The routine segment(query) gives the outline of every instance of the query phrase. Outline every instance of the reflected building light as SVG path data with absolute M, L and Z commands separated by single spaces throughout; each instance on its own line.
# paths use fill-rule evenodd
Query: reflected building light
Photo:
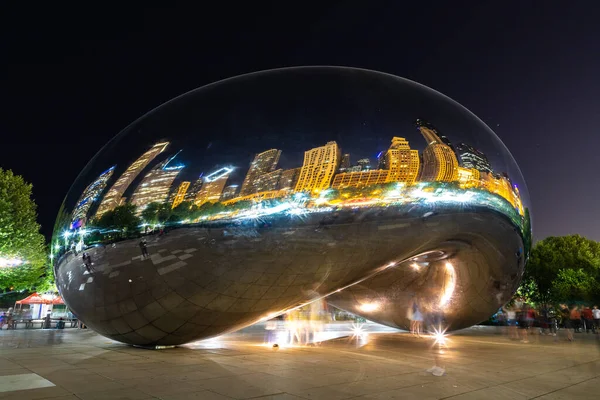
M 233 168 L 229 167 L 224 167 L 204 177 L 202 186 L 195 200 L 195 205 L 200 206 L 209 202 L 214 203 L 219 201 Z
M 452 296 L 454 292 L 456 284 L 455 272 L 455 268 L 451 263 L 447 262 L 445 265 L 446 273 L 446 280 L 444 285 L 443 294 L 440 300 L 440 306 L 444 306 L 448 303 Z
M 91 184 L 87 186 L 78 200 L 72 213 L 71 222 L 72 226 L 76 225 L 78 221 L 82 221 L 82 224 L 85 224 L 89 210 L 95 201 L 104 190 L 106 187 L 109 180 L 112 176 L 116 167 L 114 165 L 107 170 L 100 174 Z
M 168 167 L 169 163 L 177 156 L 176 155 L 161 163 L 150 171 L 143 179 L 131 197 L 131 203 L 137 207 L 136 212 L 139 216 L 145 208 L 151 203 L 163 203 L 167 201 L 171 187 L 173 182 L 184 167 L 183 165 Z
M 264 176 L 273 172 L 274 173 L 281 154 L 281 150 L 275 149 L 271 149 L 255 155 L 240 189 L 240 197 L 263 191 L 276 190 L 279 179 L 283 170 L 278 170 L 278 173 L 265 178 Z M 269 187 L 269 189 L 265 189 L 265 187 Z
M 176 208 L 177 206 L 183 202 L 186 196 L 189 187 L 191 183 L 191 182 L 187 181 L 183 181 L 179 186 L 175 195 L 172 205 L 172 209 Z
M 168 147 L 169 142 L 162 142 L 154 145 L 151 149 L 146 152 L 130 165 L 109 190 L 100 204 L 95 216 L 99 218 L 105 213 L 112 210 L 123 203 L 123 195 L 130 185 L 146 166 Z
M 296 192 L 307 192 L 318 191 L 329 188 L 335 173 L 338 169 L 341 156 L 339 147 L 335 141 L 329 141 L 326 145 L 309 150 L 304 152 L 304 160 L 295 189 Z

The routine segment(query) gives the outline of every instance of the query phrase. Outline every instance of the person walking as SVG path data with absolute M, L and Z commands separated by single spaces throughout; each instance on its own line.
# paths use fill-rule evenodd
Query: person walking
M 584 332 L 590 333 L 592 330 L 594 324 L 593 319 L 593 315 L 592 310 L 588 307 L 590 306 L 585 306 L 582 311 L 581 315 L 584 325 L 583 330 L 584 328 Z
M 149 254 L 147 248 L 147 242 L 143 239 L 142 239 L 139 244 L 141 251 L 142 255 L 142 259 L 149 257 Z
M 417 300 L 414 299 L 409 310 L 410 317 L 411 323 L 411 332 L 414 336 L 421 337 L 420 335 L 422 328 L 423 319 L 423 315 L 420 310 L 420 307 Z
M 593 331 L 594 333 L 598 334 L 600 330 L 600 310 L 597 305 L 594 305 L 592 312 L 594 322 Z

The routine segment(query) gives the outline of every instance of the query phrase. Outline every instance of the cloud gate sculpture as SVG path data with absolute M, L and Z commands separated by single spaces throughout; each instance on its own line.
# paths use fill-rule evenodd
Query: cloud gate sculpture
M 162 105 L 131 124 L 99 151 L 78 177 L 66 197 L 58 217 L 52 247 L 57 286 L 69 308 L 88 327 L 109 338 L 130 344 L 146 346 L 175 345 L 227 333 L 321 298 L 339 308 L 392 327 L 407 328 L 407 308 L 416 300 L 424 312 L 440 317 L 448 330 L 460 329 L 483 321 L 509 300 L 520 282 L 531 244 L 528 194 L 520 170 L 504 145 L 484 123 L 459 104 L 436 91 L 406 79 L 374 71 L 336 67 L 301 67 L 265 71 L 232 78 L 191 91 Z

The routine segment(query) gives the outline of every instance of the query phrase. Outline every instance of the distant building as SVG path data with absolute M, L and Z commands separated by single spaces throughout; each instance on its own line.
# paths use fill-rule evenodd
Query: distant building
M 334 189 L 341 189 L 349 187 L 360 187 L 378 184 L 382 184 L 388 182 L 388 176 L 390 171 L 386 170 L 371 170 L 369 171 L 364 171 L 340 173 L 335 176 L 331 187 Z
M 264 174 L 258 177 L 255 182 L 254 186 L 256 190 L 256 193 L 267 191 L 277 190 L 278 188 L 279 181 L 282 175 L 283 169 L 279 169 L 274 171 Z
M 112 176 L 116 166 L 112 166 L 101 174 L 90 184 L 86 188 L 78 200 L 73 210 L 71 219 L 73 227 L 75 225 L 81 226 L 85 225 L 88 213 L 92 205 L 99 197 L 106 187 L 109 180 Z
M 281 155 L 281 150 L 271 149 L 256 155 L 251 163 L 248 171 L 242 185 L 240 192 L 240 196 L 244 196 L 261 191 L 258 189 L 258 179 L 263 175 L 274 171 Z
M 182 203 L 185 199 L 188 189 L 190 186 L 191 182 L 187 181 L 183 181 L 179 186 L 174 197 L 174 199 L 172 203 L 172 208 L 175 208 Z
M 458 173 L 458 180 L 461 187 L 465 188 L 476 187 L 480 186 L 480 172 L 476 169 L 470 168 L 458 167 L 457 171 Z
M 387 178 L 388 182 L 404 182 L 410 184 L 414 183 L 418 178 L 420 163 L 419 154 L 417 150 L 411 149 L 408 142 L 405 138 L 397 137 L 393 137 L 390 148 L 380 157 L 380 169 L 390 170 Z
M 236 197 L 238 192 L 239 186 L 240 185 L 230 185 L 226 187 L 225 187 L 221 195 L 220 201 L 225 201 Z
M 372 169 L 370 160 L 368 158 L 364 158 L 357 161 L 357 165 L 359 166 L 361 171 L 367 171 Z
M 280 190 L 294 190 L 298 181 L 301 169 L 300 167 L 296 168 L 290 169 L 282 171 L 281 177 L 279 181 L 278 188 Z
M 123 195 L 133 181 L 151 161 L 166 149 L 170 142 L 162 142 L 154 145 L 151 149 L 146 152 L 130 165 L 127 169 L 112 186 L 107 193 L 100 204 L 95 216 L 99 217 L 108 211 L 112 210 L 123 203 Z
M 350 154 L 346 153 L 345 155 L 344 153 L 341 159 L 339 168 L 339 172 L 346 172 L 348 168 L 352 167 L 351 166 L 350 159 Z
M 493 172 L 491 165 L 486 155 L 482 152 L 467 144 L 463 143 L 459 143 L 456 147 L 457 154 L 462 167 L 475 169 L 481 172 Z
M 232 170 L 231 168 L 222 168 L 205 177 L 202 187 L 195 200 L 195 204 L 198 206 L 208 202 L 214 203 L 219 201 Z
M 175 157 L 171 157 L 148 172 L 136 189 L 131 198 L 130 202 L 137 207 L 136 213 L 140 214 L 150 203 L 158 202 L 159 203 L 165 203 L 168 199 L 172 183 L 184 167 L 184 165 L 168 166 Z
M 195 201 L 195 200 L 197 196 L 200 191 L 203 184 L 203 179 L 201 175 L 191 186 L 189 190 L 187 192 L 185 196 L 184 201 Z
M 341 156 L 339 147 L 335 141 L 330 141 L 324 146 L 314 148 L 305 152 L 303 165 L 301 169 L 299 178 L 295 190 L 295 192 L 321 190 L 328 188 L 331 184 L 333 177 L 339 166 Z
M 427 142 L 427 146 L 423 152 L 423 162 L 420 177 L 420 181 L 431 181 L 450 182 L 458 180 L 458 161 L 455 152 L 448 145 L 444 143 L 438 135 L 438 132 L 431 124 L 419 119 L 415 122 L 417 127 Z

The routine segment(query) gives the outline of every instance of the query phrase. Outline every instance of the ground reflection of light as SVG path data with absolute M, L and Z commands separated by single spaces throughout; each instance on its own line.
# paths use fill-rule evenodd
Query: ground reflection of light
M 434 333 L 433 336 L 434 340 L 434 344 L 439 344 L 437 345 L 445 346 L 447 342 L 447 338 L 445 334 L 445 331 L 439 331 L 434 329 Z
M 372 303 L 364 303 L 362 304 L 358 307 L 360 311 L 366 312 L 370 312 L 378 310 L 380 306 L 380 304 L 375 302 L 370 302 Z
M 455 270 L 452 264 L 448 262 L 446 266 L 447 275 L 448 277 L 445 284 L 444 292 L 440 300 L 440 306 L 445 306 L 453 294 L 456 285 L 455 274 Z
M 353 337 L 359 337 L 365 334 L 366 332 L 364 329 L 364 324 L 353 323 L 352 326 L 351 330 L 353 335 Z

